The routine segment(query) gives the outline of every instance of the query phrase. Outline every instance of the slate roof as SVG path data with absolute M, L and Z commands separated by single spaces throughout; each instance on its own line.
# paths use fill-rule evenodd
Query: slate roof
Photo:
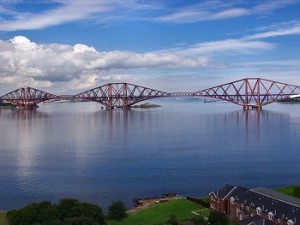
M 216 190 L 209 194 L 213 194 L 220 199 L 223 199 L 235 188 L 237 187 L 230 185 L 226 184 L 224 187 L 218 190 Z
M 272 198 L 275 199 L 291 204 L 295 205 L 296 206 L 300 206 L 300 200 L 299 198 L 295 198 L 278 192 L 262 187 L 257 187 L 259 188 L 250 189 L 254 192 L 256 192 Z
M 252 217 L 242 220 L 238 222 L 238 225 L 274 225 L 274 223 L 259 216 L 256 216 Z
M 239 203 L 249 207 L 255 211 L 258 207 L 261 209 L 261 213 L 265 214 L 272 213 L 274 216 L 274 220 L 279 219 L 286 222 L 286 221 L 291 220 L 296 224 L 300 224 L 300 207 L 283 201 L 277 198 L 273 198 L 264 194 L 258 193 L 257 191 L 253 191 L 240 186 L 233 189 L 233 190 L 227 197 L 229 200 L 232 196 L 235 201 Z

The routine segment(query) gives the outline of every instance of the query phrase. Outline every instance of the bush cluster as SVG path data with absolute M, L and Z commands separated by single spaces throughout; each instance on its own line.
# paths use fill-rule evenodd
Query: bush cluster
M 216 212 L 211 212 L 208 219 L 208 223 L 212 225 L 228 225 L 229 223 L 229 221 L 226 215 L 222 213 Z
M 124 203 L 121 201 L 116 201 L 109 205 L 108 211 L 109 209 L 109 213 L 108 215 L 109 219 L 111 219 L 119 221 L 123 219 L 127 216 L 126 212 L 126 208 Z
M 9 211 L 7 215 L 10 225 L 70 225 L 105 225 L 106 223 L 104 215 L 101 208 L 97 205 L 92 204 L 84 202 L 80 202 L 75 199 L 63 199 L 56 205 L 50 203 L 52 202 L 45 201 L 38 203 L 33 203 L 21 209 Z
M 293 195 L 296 197 L 300 198 L 300 185 L 298 186 L 297 186 L 294 188 Z

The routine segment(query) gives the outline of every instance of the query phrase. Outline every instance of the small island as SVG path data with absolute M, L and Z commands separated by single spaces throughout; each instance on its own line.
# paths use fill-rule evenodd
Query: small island
M 143 108 L 141 109 L 153 108 L 162 107 L 160 105 L 148 103 L 143 103 L 145 104 L 135 105 L 134 105 L 130 108 Z

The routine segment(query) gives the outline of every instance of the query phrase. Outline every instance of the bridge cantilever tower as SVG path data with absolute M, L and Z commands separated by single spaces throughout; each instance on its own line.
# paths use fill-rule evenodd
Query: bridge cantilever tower
M 127 109 L 131 107 L 132 105 L 145 100 L 154 98 L 163 97 L 169 96 L 169 93 L 148 88 L 132 84 L 126 83 L 108 83 L 108 84 L 74 95 L 75 98 L 86 99 L 84 100 L 94 101 L 105 105 L 107 109 L 120 108 Z
M 36 89 L 29 87 L 23 87 L 8 93 L 0 97 L 1 99 L 11 103 L 15 105 L 20 108 L 25 108 L 29 109 L 32 108 L 37 108 L 37 104 L 48 100 L 55 99 L 60 99 L 60 97 L 53 94 Z
M 81 99 L 98 102 L 104 105 L 109 109 L 118 108 L 128 109 L 133 105 L 139 102 L 153 98 L 168 97 L 175 97 L 194 96 L 215 98 L 233 103 L 241 106 L 245 109 L 254 108 L 259 109 L 263 106 L 271 103 L 280 100 L 295 96 L 300 97 L 300 86 L 293 85 L 275 81 L 259 78 L 246 78 L 195 92 L 172 92 L 170 93 L 127 83 L 109 83 L 73 96 L 69 95 L 57 96 L 53 94 L 29 87 L 23 87 L 9 93 L 0 97 L 0 101 L 6 101 L 16 105 L 21 108 L 36 108 L 38 103 L 44 102 L 48 100 L 58 100 L 62 99 L 69 100 Z
M 280 82 L 259 78 L 246 78 L 239 80 L 235 81 L 203 90 L 199 91 L 193 93 L 193 96 L 198 96 L 215 98 L 226 101 L 243 106 L 244 109 L 255 108 L 259 109 L 263 106 L 279 100 L 285 99 L 290 97 L 294 95 L 300 95 L 300 86 L 292 85 Z

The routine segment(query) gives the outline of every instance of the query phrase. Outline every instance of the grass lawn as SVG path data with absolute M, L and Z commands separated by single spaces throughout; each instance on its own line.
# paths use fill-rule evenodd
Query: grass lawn
M 0 212 L 0 225 L 8 225 L 8 223 L 7 219 L 6 214 L 5 212 Z
M 293 192 L 295 188 L 296 187 L 300 185 L 296 185 L 294 186 L 290 186 L 273 189 L 276 191 L 284 194 L 289 195 L 293 197 L 297 197 L 293 195 Z
M 172 200 L 168 202 L 155 205 L 147 209 L 142 210 L 135 213 L 129 214 L 127 218 L 119 222 L 115 221 L 109 221 L 109 225 L 146 225 L 163 224 L 169 219 L 170 215 L 175 215 L 178 220 L 183 221 L 190 219 L 194 216 L 191 211 L 196 211 L 206 209 L 190 201 L 183 199 L 178 199 L 176 200 Z
M 202 209 L 199 215 L 201 215 L 203 217 L 208 218 L 210 214 L 210 213 L 209 209 L 205 208 L 203 209 Z

